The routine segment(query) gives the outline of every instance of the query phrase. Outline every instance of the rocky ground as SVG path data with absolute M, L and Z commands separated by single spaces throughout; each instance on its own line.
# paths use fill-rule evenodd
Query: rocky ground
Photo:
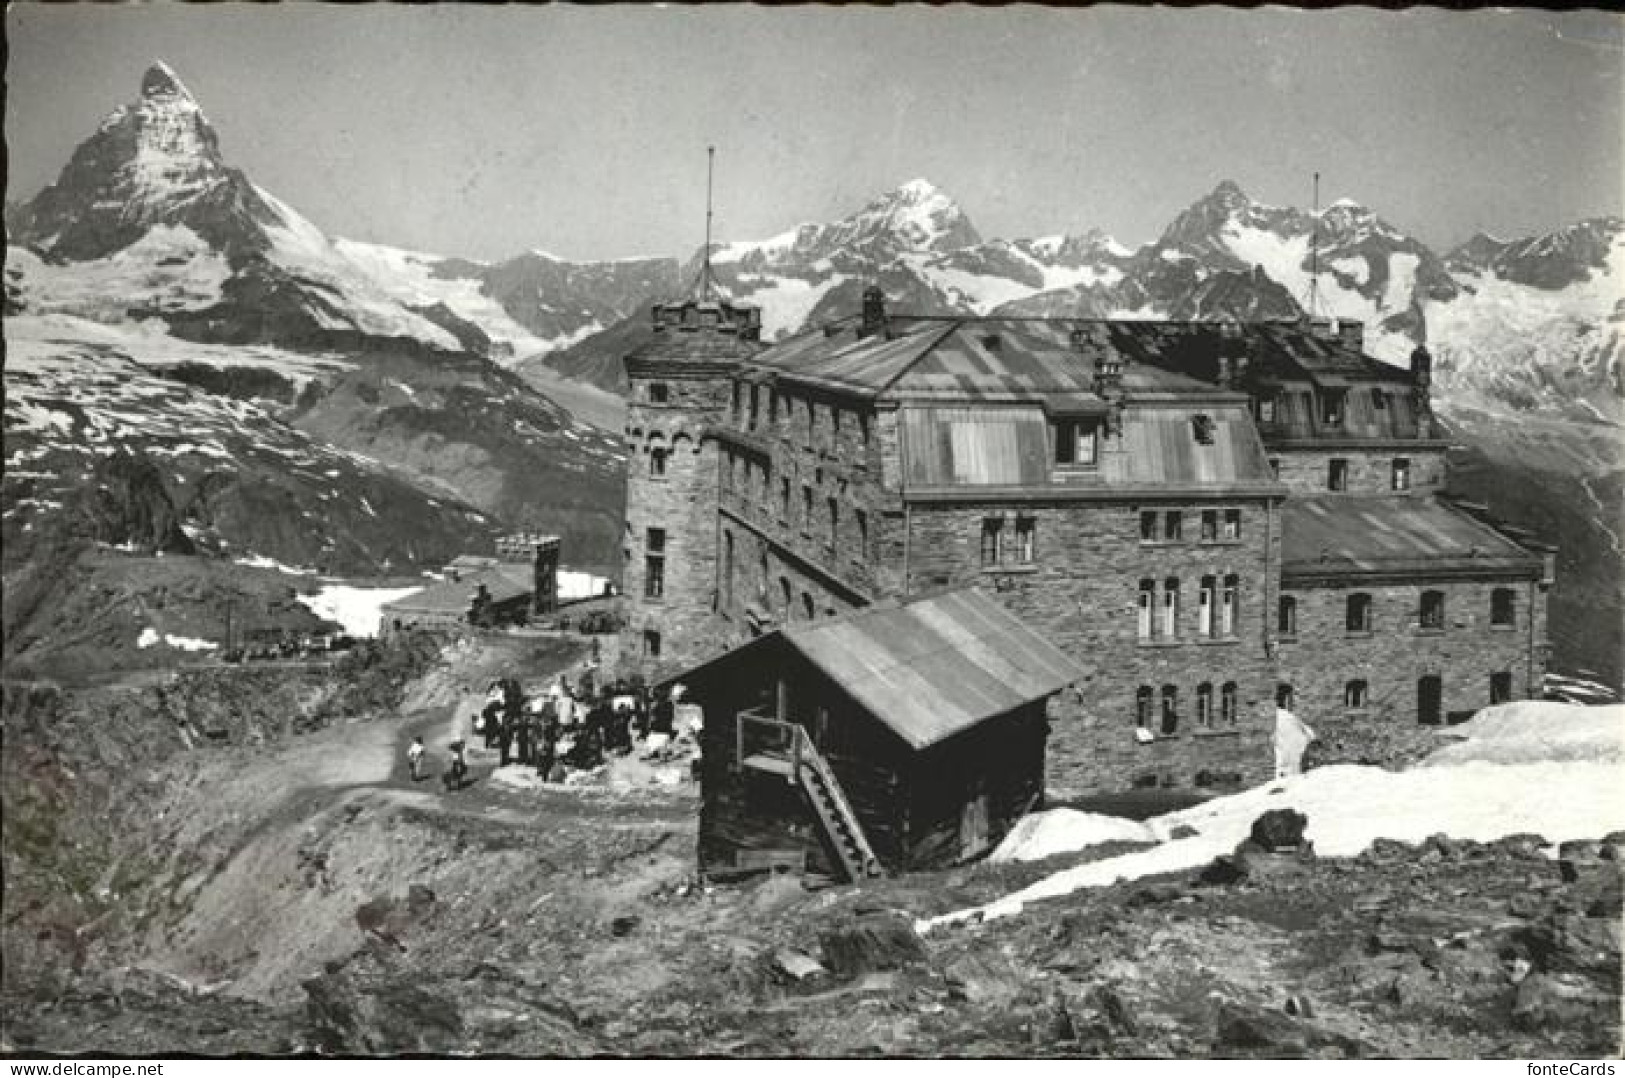
M 472 785 L 457 792 L 406 777 L 402 748 L 419 731 L 437 755 L 469 698 L 500 671 L 539 681 L 582 655 L 564 638 L 488 638 L 434 655 L 377 659 L 391 673 L 340 703 L 324 680 L 135 689 L 122 707 L 106 708 L 114 688 L 55 702 L 10 693 L 5 720 L 4 1048 L 13 1051 L 599 1054 L 1181 1056 L 1587 1056 L 1619 1048 L 1621 836 L 1547 855 L 1537 841 L 1385 843 L 1352 860 L 1249 848 L 1217 867 L 1079 892 L 998 920 L 916 934 L 916 920 L 989 900 L 1046 875 L 1080 855 L 812 889 L 782 875 L 728 883 L 694 878 L 696 793 L 691 784 L 555 787 L 491 781 L 492 758 L 475 753 Z M 151 731 L 185 710 L 237 716 L 225 739 L 178 737 L 162 750 L 88 725 Z M 19 795 L 54 799 L 19 812 Z

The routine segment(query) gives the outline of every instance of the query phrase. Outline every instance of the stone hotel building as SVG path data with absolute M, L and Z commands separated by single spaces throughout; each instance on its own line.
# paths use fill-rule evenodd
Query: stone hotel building
M 656 674 L 672 672 L 779 626 L 825 618 L 881 601 L 974 584 L 1082 665 L 1086 676 L 1052 701 L 1047 778 L 1055 789 L 1108 790 L 1136 786 L 1231 788 L 1271 774 L 1277 706 L 1290 708 L 1319 730 L 1378 731 L 1459 721 L 1486 704 L 1538 694 L 1546 661 L 1546 601 L 1554 555 L 1492 520 L 1484 509 L 1445 496 L 1447 443 L 1430 411 L 1430 357 L 1418 348 L 1407 372 L 1364 355 L 1359 323 L 1189 323 L 890 314 L 873 288 L 855 315 L 764 346 L 755 309 L 692 299 L 655 306 L 653 340 L 625 358 L 631 386 L 623 587 L 629 601 L 628 648 Z

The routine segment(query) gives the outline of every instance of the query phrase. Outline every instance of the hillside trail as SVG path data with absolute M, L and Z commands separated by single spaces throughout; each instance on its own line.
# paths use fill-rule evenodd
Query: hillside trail
M 357 943 L 356 907 L 377 897 L 403 894 L 408 887 L 448 868 L 443 839 L 534 822 L 487 782 L 498 761 L 468 730 L 490 679 L 511 659 L 499 649 L 459 645 L 412 687 L 392 716 L 337 725 L 279 745 L 199 762 L 173 781 L 156 816 L 155 846 L 167 853 L 175 876 L 165 917 L 150 926 L 139 943 L 137 963 L 200 985 L 216 985 L 234 995 L 265 999 L 290 996 L 300 975 L 319 969 L 323 962 L 354 949 Z M 449 743 L 460 734 L 468 743 L 469 776 L 462 789 L 450 790 L 442 781 Z M 420 735 L 428 749 L 424 778 L 412 781 L 405 750 Z M 570 664 L 526 670 L 528 679 L 554 676 Z

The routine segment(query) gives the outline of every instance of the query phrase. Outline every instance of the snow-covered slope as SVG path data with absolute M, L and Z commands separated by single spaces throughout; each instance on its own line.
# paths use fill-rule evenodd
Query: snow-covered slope
M 1536 833 L 1552 844 L 1574 839 L 1595 839 L 1625 827 L 1625 793 L 1618 781 L 1620 763 L 1625 759 L 1625 707 L 1587 708 L 1566 704 L 1523 702 L 1489 709 L 1451 733 L 1462 741 L 1441 749 L 1416 769 L 1397 773 L 1364 766 L 1337 766 L 1314 770 L 1148 821 L 1150 831 L 1163 841 L 1154 847 L 1068 868 L 995 902 L 918 922 L 920 930 L 1019 914 L 1025 904 L 1085 888 L 1195 868 L 1231 851 L 1248 835 L 1253 821 L 1267 810 L 1289 808 L 1308 816 L 1305 835 L 1320 856 L 1352 857 L 1381 837 L 1414 843 L 1438 833 L 1455 838 L 1488 841 L 1518 833 Z M 1075 829 L 1084 845 L 1098 842 L 1103 829 L 1095 824 Z M 1172 839 L 1175 830 L 1196 834 Z

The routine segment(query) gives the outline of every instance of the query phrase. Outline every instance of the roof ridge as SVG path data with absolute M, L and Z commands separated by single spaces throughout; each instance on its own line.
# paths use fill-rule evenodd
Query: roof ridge
M 953 320 L 932 340 L 876 390 L 875 396 L 879 397 L 887 392 L 906 374 L 927 355 L 943 342 L 948 336 L 957 331 L 962 323 L 958 320 Z

